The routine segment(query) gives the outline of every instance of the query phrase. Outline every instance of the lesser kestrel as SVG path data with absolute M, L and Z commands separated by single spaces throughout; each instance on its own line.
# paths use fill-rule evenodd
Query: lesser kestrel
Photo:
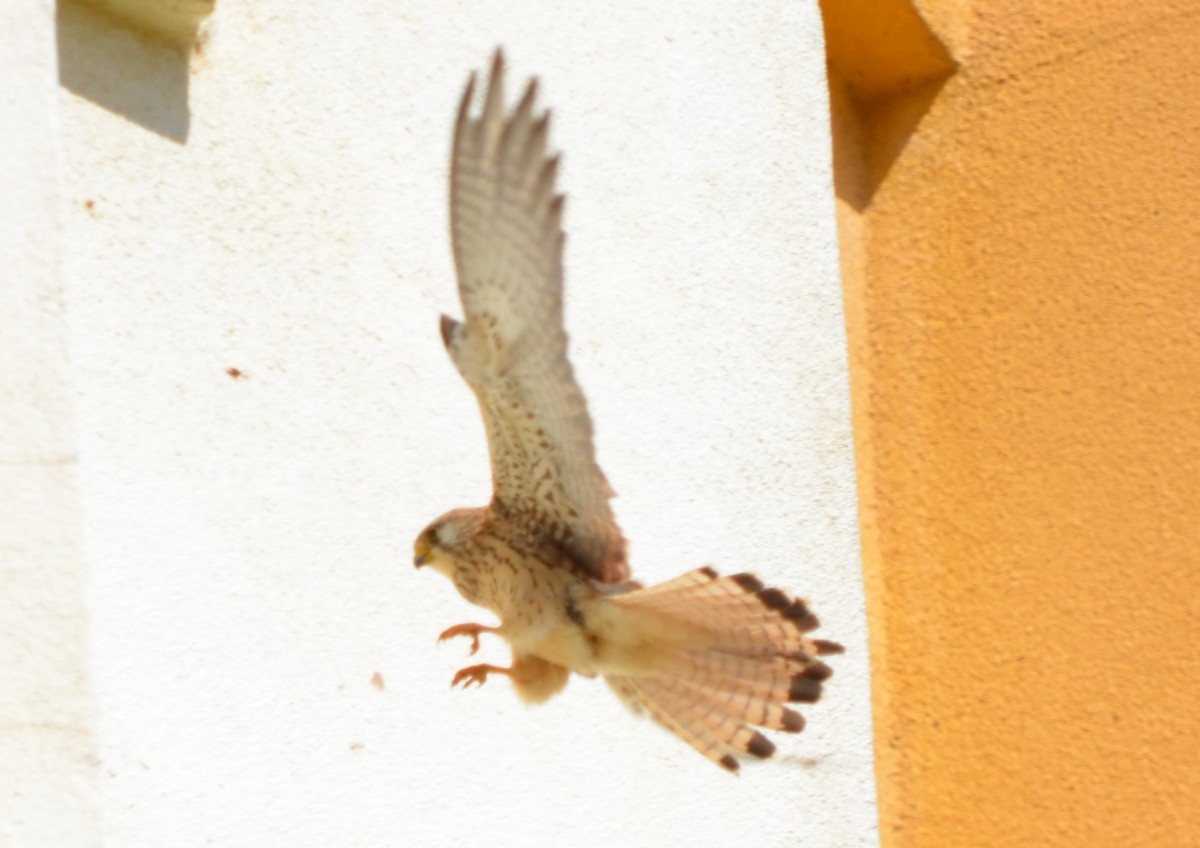
M 819 623 L 804 603 L 746 573 L 722 576 L 708 566 L 647 589 L 631 581 L 624 540 L 608 503 L 614 494 L 595 459 L 590 416 L 568 359 L 563 317 L 563 196 L 556 193 L 557 157 L 547 154 L 548 114 L 535 112 L 536 79 L 510 113 L 505 109 L 503 56 L 496 52 L 481 113 L 473 114 L 474 73 L 461 100 L 454 131 L 450 190 L 451 234 L 464 321 L 441 317 L 441 335 L 451 359 L 478 399 L 490 447 L 494 494 L 487 507 L 454 509 L 432 522 L 415 541 L 415 564 L 446 574 L 466 599 L 495 613 L 501 625 L 461 624 L 446 630 L 441 637 L 470 636 L 473 654 L 483 633 L 496 633 L 512 646 L 512 666 L 473 665 L 456 673 L 453 684 L 482 684 L 490 674 L 506 675 L 524 701 L 541 702 L 563 689 L 571 673 L 602 678 L 631 708 L 645 711 L 716 764 L 737 772 L 739 755 L 770 757 L 776 746 L 755 727 L 794 732 L 805 724 L 789 702 L 815 702 L 831 669 L 816 657 L 841 651 L 840 645 L 807 636 Z

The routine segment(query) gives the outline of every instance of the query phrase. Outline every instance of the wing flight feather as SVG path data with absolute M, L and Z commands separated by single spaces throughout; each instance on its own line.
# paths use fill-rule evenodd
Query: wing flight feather
M 505 115 L 503 55 L 497 50 L 480 114 L 474 117 L 475 75 L 469 80 L 456 120 L 451 169 L 451 224 L 453 248 L 464 318 L 462 323 L 443 317 L 442 333 L 452 360 L 477 396 L 487 431 L 493 472 L 494 502 L 512 516 L 528 522 L 528 529 L 554 537 L 595 579 L 613 583 L 628 579 L 624 540 L 608 503 L 613 493 L 595 459 L 591 418 L 567 356 L 567 338 L 563 321 L 563 197 L 555 192 L 558 158 L 547 156 L 549 113 L 535 116 L 536 80 L 532 81 L 510 116 Z

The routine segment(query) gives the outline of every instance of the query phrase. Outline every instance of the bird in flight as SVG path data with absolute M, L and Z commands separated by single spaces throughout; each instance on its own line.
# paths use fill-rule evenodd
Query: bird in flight
M 476 395 L 488 435 L 494 491 L 488 506 L 450 510 L 421 531 L 414 545 L 414 564 L 445 574 L 465 599 L 496 614 L 500 625 L 460 624 L 446 629 L 439 638 L 470 637 L 473 655 L 483 634 L 498 634 L 512 647 L 511 666 L 474 665 L 458 670 L 451 685 L 482 685 L 490 675 L 506 675 L 522 700 L 539 704 L 563 689 L 571 673 L 599 677 L 634 711 L 644 711 L 719 766 L 736 773 L 740 756 L 769 757 L 776 747 L 758 728 L 797 733 L 805 721 L 789 704 L 815 702 L 831 669 L 817 657 L 842 651 L 840 645 L 808 636 L 819 624 L 804 602 L 745 573 L 723 576 L 706 566 L 647 589 L 631 579 L 625 542 L 608 502 L 615 495 L 595 459 L 590 416 L 568 359 L 563 316 L 563 196 L 555 192 L 558 158 L 547 153 L 549 113 L 536 111 L 537 80 L 531 80 L 514 109 L 505 108 L 503 54 L 497 50 L 480 111 L 474 112 L 476 77 L 472 73 L 461 101 L 454 129 L 450 186 L 451 236 L 464 320 L 441 316 L 440 335 L 454 365 Z

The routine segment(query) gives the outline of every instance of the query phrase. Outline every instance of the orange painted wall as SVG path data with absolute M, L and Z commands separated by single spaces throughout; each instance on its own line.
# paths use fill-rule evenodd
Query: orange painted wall
M 1040 0 L 892 2 L 882 30 L 850 0 L 825 0 L 869 597 L 882 838 L 885 846 L 1200 846 L 1200 6 L 1191 0 Z M 926 56 L 901 69 L 887 40 L 914 39 L 913 19 L 940 38 L 957 68 L 931 61 L 937 42 L 921 41 Z

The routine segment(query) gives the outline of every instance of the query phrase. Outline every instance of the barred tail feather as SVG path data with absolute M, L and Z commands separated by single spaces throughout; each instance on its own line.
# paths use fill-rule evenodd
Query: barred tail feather
M 727 750 L 763 758 L 771 756 L 775 750 L 775 745 L 761 733 L 746 724 L 740 711 L 730 710 L 728 704 L 722 704 L 720 698 L 697 697 L 697 692 L 679 679 L 661 678 L 652 678 L 638 683 L 640 691 L 652 693 L 660 702 L 667 701 L 695 717 Z
M 807 634 L 820 624 L 805 603 L 744 573 L 722 577 L 706 566 L 659 585 L 609 598 L 610 602 L 655 621 L 654 632 L 680 633 L 680 643 L 664 648 L 671 661 L 650 673 L 607 676 L 609 684 L 630 706 L 645 708 L 654 718 L 709 759 L 733 773 L 738 770 L 737 756 L 770 757 L 776 746 L 755 727 L 796 733 L 804 728 L 804 718 L 787 703 L 817 701 L 832 670 L 816 657 L 842 652 L 837 643 L 809 638 Z
M 772 730 L 793 733 L 801 731 L 805 723 L 802 715 L 789 707 L 771 700 L 758 697 L 743 691 L 733 691 L 705 686 L 691 678 L 678 678 L 671 682 L 698 701 L 702 701 L 710 708 L 742 717 L 746 723 Z
M 732 772 L 738 771 L 738 763 L 728 747 L 703 718 L 676 695 L 658 685 L 658 678 L 625 678 L 621 682 L 627 685 L 639 705 L 644 707 L 658 722 L 678 736 L 711 761 Z

